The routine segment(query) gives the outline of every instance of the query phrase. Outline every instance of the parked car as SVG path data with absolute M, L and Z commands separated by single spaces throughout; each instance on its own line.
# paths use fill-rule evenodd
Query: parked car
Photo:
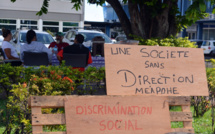
M 114 39 L 118 42 L 127 40 L 127 38 L 125 34 L 121 34 L 119 35 Z
M 97 36 L 102 36 L 100 37 L 104 38 L 106 44 L 107 43 L 112 44 L 113 43 L 111 39 L 104 33 L 99 31 L 93 30 L 87 30 L 77 29 L 79 30 L 71 29 L 73 30 L 69 30 L 68 33 L 67 31 L 64 37 L 63 42 L 66 42 L 71 45 L 74 43 L 75 35 L 78 34 L 82 34 L 84 36 L 84 40 L 83 45 L 84 45 L 90 49 L 91 51 L 92 45 L 92 39 Z
M 198 47 L 196 48 L 201 48 L 202 42 L 204 41 L 200 40 L 193 39 L 189 41 L 193 42 L 197 42 L 196 43 L 195 45 Z
M 4 40 L 3 36 L 0 35 L 0 47 L 2 46 L 3 38 Z
M 201 47 L 202 49 L 203 47 L 204 53 L 205 54 L 207 54 L 212 55 L 213 53 L 214 48 L 215 50 L 215 40 L 209 40 L 207 41 L 203 41 Z
M 27 43 L 26 39 L 26 35 L 28 30 L 18 30 L 14 33 L 13 38 L 14 45 L 18 53 L 20 52 L 20 45 L 24 45 L 24 43 Z M 48 47 L 50 44 L 50 43 L 54 41 L 53 37 L 48 33 L 47 32 L 43 32 L 36 30 L 35 30 L 37 38 L 37 41 L 42 42 L 48 49 Z

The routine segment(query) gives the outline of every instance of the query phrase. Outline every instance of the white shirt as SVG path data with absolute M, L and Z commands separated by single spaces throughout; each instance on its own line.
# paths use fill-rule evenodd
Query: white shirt
M 25 43 L 25 44 L 21 46 L 20 51 L 20 58 L 23 63 L 24 61 L 24 51 L 31 52 L 46 52 L 48 54 L 49 62 L 51 63 L 52 58 L 52 54 L 51 50 L 46 47 L 45 45 L 40 42 L 34 41 L 33 41 L 29 44 Z
M 7 41 L 3 41 L 2 44 L 2 48 L 4 52 L 4 53 L 7 60 L 8 58 L 5 53 L 4 49 L 8 49 L 8 47 L 11 51 L 11 55 L 14 57 L 19 58 L 19 57 L 16 51 L 14 46 L 9 42 Z

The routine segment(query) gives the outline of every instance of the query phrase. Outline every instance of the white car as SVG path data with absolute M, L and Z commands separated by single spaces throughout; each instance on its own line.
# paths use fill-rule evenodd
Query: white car
M 13 38 L 14 45 L 18 53 L 20 52 L 20 45 L 25 45 L 23 44 L 27 42 L 26 39 L 26 35 L 28 30 L 18 30 L 14 33 Z M 53 37 L 48 33 L 46 32 L 42 32 L 37 30 L 33 30 L 36 32 L 37 40 L 37 41 L 42 42 L 48 49 L 48 47 L 50 44 L 50 43 L 54 41 Z
M 2 45 L 2 43 L 4 39 L 2 35 L 0 35 L 0 48 Z
M 203 41 L 201 47 L 202 49 L 203 47 L 204 53 L 204 54 L 208 54 L 212 55 L 212 53 L 215 48 L 215 40 L 210 40 L 206 41 Z
M 3 39 L 4 39 L 2 35 L 2 30 L 0 28 L 0 48 L 2 45 Z
M 101 36 L 105 41 L 106 44 L 113 44 L 112 40 L 104 33 L 99 31 L 93 30 L 84 30 L 80 29 L 76 30 L 72 29 L 73 30 L 69 30 L 68 33 L 67 31 L 64 37 L 63 42 L 66 42 L 71 45 L 74 43 L 75 35 L 78 34 L 82 34 L 84 36 L 84 40 L 83 45 L 90 49 L 91 51 L 92 45 L 92 39 L 97 36 Z

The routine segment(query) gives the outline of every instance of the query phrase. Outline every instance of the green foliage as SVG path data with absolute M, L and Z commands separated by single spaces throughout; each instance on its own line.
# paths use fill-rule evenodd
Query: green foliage
M 1 86 L 0 90 L 8 93 L 8 97 L 6 107 L 6 109 L 0 110 L 0 114 L 6 113 L 2 119 L 0 120 L 6 127 L 5 131 L 3 132 L 8 134 L 12 133 L 21 134 L 25 133 L 26 134 L 30 134 L 32 130 L 31 129 L 31 111 L 28 107 L 28 97 L 36 95 L 71 95 L 75 90 L 79 94 L 84 94 L 82 89 L 78 89 L 77 86 L 83 85 L 84 83 L 79 81 L 87 80 L 87 86 L 90 87 L 89 83 L 93 82 L 97 82 L 103 80 L 105 76 L 104 73 L 104 68 L 98 69 L 93 67 L 89 67 L 86 72 L 81 72 L 76 69 L 72 69 L 72 67 L 68 67 L 63 65 L 61 66 L 42 66 L 38 69 L 31 67 L 26 68 L 24 67 L 13 67 L 8 64 L 0 64 L 0 86 Z M 61 113 L 64 112 L 60 109 L 43 109 L 42 112 L 45 113 Z M 47 126 L 46 129 L 50 130 L 55 129 L 65 130 L 65 126 Z M 91 90 L 88 94 L 92 94 L 95 90 Z
M 52 34 L 54 33 L 49 30 L 45 31 L 48 33 L 53 37 L 56 35 Z
M 44 13 L 47 14 L 48 10 L 49 3 L 47 2 L 50 0 L 43 0 L 43 4 L 39 12 L 36 13 L 36 15 L 40 16 Z
M 133 36 L 135 40 L 138 40 L 139 41 L 139 45 L 143 45 L 156 46 L 161 46 L 176 47 L 183 47 L 196 48 L 197 46 L 196 47 L 195 42 L 190 42 L 187 37 L 183 38 L 179 37 L 181 38 L 177 38 L 172 36 L 168 38 L 160 39 L 157 38 L 145 39 L 142 38 L 137 36 Z
M 210 103 L 209 105 L 210 102 L 208 97 L 202 96 L 194 96 L 192 97 L 191 98 L 191 105 L 194 106 L 194 111 L 193 115 L 194 117 L 198 117 L 202 116 L 209 110 L 210 106 L 209 107 Z
M 215 118 L 215 114 L 214 110 L 215 106 L 214 108 L 215 103 L 214 105 L 215 99 L 214 100 L 215 96 L 215 68 L 207 68 L 206 72 L 207 76 L 209 91 L 209 95 L 211 103 L 211 107 L 212 108 L 211 110 L 212 122 L 212 126 L 214 129 Z M 215 64 L 215 59 L 212 59 L 210 60 L 213 65 Z M 212 130 L 215 132 L 215 129 Z
M 203 116 L 199 117 L 195 117 L 193 118 L 193 122 L 192 122 L 194 130 L 196 134 L 211 134 L 215 133 L 213 131 L 214 126 L 213 128 L 212 123 L 211 111 L 212 111 L 209 107 L 209 110 L 206 112 L 205 113 Z M 194 115 L 194 109 L 195 108 L 191 107 L 191 111 L 193 112 Z

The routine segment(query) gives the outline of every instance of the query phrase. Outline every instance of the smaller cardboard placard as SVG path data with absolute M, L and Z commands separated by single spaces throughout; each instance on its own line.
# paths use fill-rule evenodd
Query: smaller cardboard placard
M 65 108 L 66 126 L 67 134 L 113 134 L 144 134 L 142 133 L 151 134 L 162 134 L 166 133 L 171 132 L 170 118 L 168 102 L 166 97 L 144 96 L 146 97 L 140 96 L 135 97 L 131 96 L 75 96 L 73 97 L 69 97 L 63 101 L 65 101 Z

